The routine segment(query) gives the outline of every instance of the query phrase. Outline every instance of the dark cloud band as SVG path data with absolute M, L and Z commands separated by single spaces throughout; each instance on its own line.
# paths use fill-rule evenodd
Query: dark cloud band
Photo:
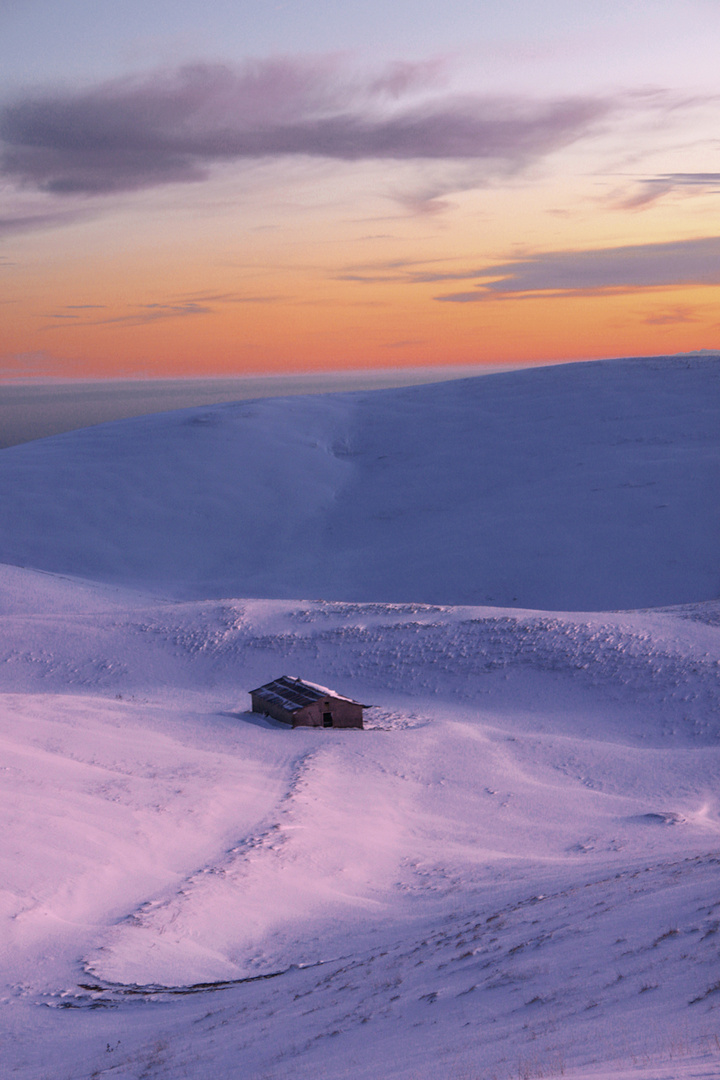
M 383 75 L 364 80 L 347 78 L 331 61 L 300 61 L 287 58 L 254 63 L 237 70 L 223 65 L 197 65 L 140 79 L 118 81 L 75 93 L 29 98 L 7 106 L 0 114 L 0 172 L 16 182 L 57 194 L 102 194 L 146 188 L 167 183 L 201 181 L 216 162 L 290 155 L 318 156 L 345 161 L 368 159 L 477 160 L 517 169 L 584 136 L 612 106 L 600 99 L 565 99 L 551 102 L 505 101 L 428 91 L 428 65 L 395 65 Z
M 702 172 L 692 173 L 669 173 L 647 178 L 643 181 L 638 192 L 624 200 L 620 205 L 626 209 L 641 209 L 674 192 L 695 193 L 718 193 L 720 189 L 720 173 Z
M 477 268 L 463 275 L 456 273 L 455 278 L 485 278 L 473 290 L 436 296 L 435 300 L 459 303 L 478 302 L 513 296 L 553 295 L 561 296 L 616 292 L 632 292 L 650 288 L 696 285 L 720 285 L 720 237 L 705 237 L 691 240 L 607 248 L 598 250 L 550 252 L 538 254 L 527 259 Z M 436 280 L 447 280 L 449 275 L 437 275 Z M 428 274 L 416 280 L 433 280 Z

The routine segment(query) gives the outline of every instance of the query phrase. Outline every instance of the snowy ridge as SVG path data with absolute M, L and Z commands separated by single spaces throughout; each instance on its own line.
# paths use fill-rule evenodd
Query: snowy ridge
M 552 610 L 600 610 L 664 606 L 719 598 L 720 509 L 708 493 L 720 489 L 720 357 L 571 364 L 403 389 L 237 403 L 117 422 L 11 448 L 0 453 L 0 562 L 55 571 L 181 598 L 258 597 L 469 604 Z

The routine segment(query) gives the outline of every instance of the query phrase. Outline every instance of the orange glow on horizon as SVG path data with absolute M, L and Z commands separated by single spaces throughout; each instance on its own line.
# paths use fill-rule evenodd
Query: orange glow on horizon
M 627 290 L 549 290 L 521 295 L 505 292 L 472 303 L 437 298 L 481 294 L 483 267 L 512 266 L 539 251 L 578 251 L 667 242 L 677 236 L 677 214 L 667 211 L 638 219 L 630 233 L 625 215 L 615 211 L 593 218 L 555 215 L 548 210 L 559 194 L 539 187 L 520 206 L 512 189 L 465 193 L 444 213 L 426 218 L 399 214 L 377 223 L 360 221 L 346 202 L 329 214 L 322 199 L 331 195 L 313 188 L 314 205 L 278 214 L 283 227 L 259 227 L 262 205 L 257 191 L 238 209 L 229 197 L 203 214 L 189 214 L 184 191 L 155 192 L 143 203 L 130 200 L 115 216 L 92 218 L 74 225 L 17 237 L 8 245 L 6 283 L 0 378 L 34 375 L 85 377 L 240 375 L 403 367 L 526 363 L 679 352 L 712 347 L 716 332 L 716 286 L 686 285 Z M 522 247 L 509 245 L 508 226 L 525 240 Z M 387 199 L 363 207 L 387 215 Z
M 35 357 L 33 375 L 86 377 L 230 375 L 349 369 L 540 362 L 679 352 L 709 347 L 715 330 L 714 289 L 706 288 L 665 289 L 611 296 L 534 297 L 490 299 L 475 303 L 437 302 L 437 285 L 362 286 L 361 301 L 350 299 L 346 283 L 332 283 L 323 298 L 309 294 L 305 300 L 254 301 L 216 304 L 190 301 L 143 309 L 139 304 L 83 308 L 78 317 L 37 319 L 15 302 L 6 325 L 4 342 L 7 353 Z M 40 324 L 29 334 L 26 328 L 31 323 Z

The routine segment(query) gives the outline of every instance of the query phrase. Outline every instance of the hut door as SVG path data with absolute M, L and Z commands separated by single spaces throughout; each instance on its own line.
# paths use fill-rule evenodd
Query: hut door
M 325 728 L 333 726 L 333 720 L 331 712 L 327 711 L 323 713 L 323 727 Z

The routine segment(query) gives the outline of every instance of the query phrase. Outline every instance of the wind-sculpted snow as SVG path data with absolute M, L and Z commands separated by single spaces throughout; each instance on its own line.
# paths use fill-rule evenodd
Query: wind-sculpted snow
M 542 1077 L 574 1074 L 568 1044 L 588 1038 L 589 1031 L 600 1031 L 613 1069 L 604 1076 L 618 1076 L 623 1060 L 674 1060 L 676 1077 L 685 1075 L 683 1058 L 704 1058 L 709 1070 L 718 1059 L 715 1030 L 707 1008 L 717 990 L 712 981 L 717 952 L 718 906 L 714 886 L 720 860 L 712 856 L 649 864 L 545 893 L 521 893 L 504 883 L 496 884 L 493 898 L 475 896 L 458 899 L 439 924 L 418 919 L 409 924 L 403 942 L 380 936 L 350 954 L 271 973 L 274 981 L 253 987 L 214 986 L 177 988 L 118 986 L 90 981 L 71 998 L 51 999 L 51 1004 L 116 1004 L 131 996 L 144 996 L 156 1002 L 218 990 L 208 1013 L 189 1002 L 196 1025 L 192 1038 L 180 1031 L 173 1032 L 173 1067 L 191 1067 L 193 1053 L 213 1054 L 223 1027 L 229 1027 L 226 1053 L 257 1052 L 263 1041 L 257 1030 L 262 1018 L 294 1034 L 293 1076 L 311 1076 L 312 1066 L 303 1062 L 299 1046 L 321 1048 L 322 1076 L 378 1077 L 381 1059 L 394 1053 L 393 1028 L 413 1031 L 389 1075 L 407 1077 L 430 1075 L 422 1058 L 429 1053 L 442 1063 L 451 1038 L 453 1068 L 475 1076 L 479 1059 L 487 1075 Z M 705 1029 L 701 1034 L 676 1034 L 671 1020 L 679 1014 L 704 1013 Z M 280 1061 L 270 1075 L 285 1075 Z M 637 1025 L 651 1007 L 653 1019 Z M 712 1076 L 712 1071 L 692 1072 L 688 1076 Z M 664 1028 L 661 1017 L 672 1018 Z
M 611 361 L 550 367 L 413 388 L 237 403 L 117 422 L 7 449 L 0 454 L 0 561 L 189 598 L 240 596 L 493 605 L 554 610 L 600 610 L 667 605 L 716 599 L 720 593 L 720 506 L 720 359 L 711 358 Z
M 597 737 L 647 740 L 681 738 L 686 728 L 712 745 L 720 733 L 720 660 L 714 603 L 668 612 L 581 616 L 418 605 L 207 601 L 199 603 L 174 603 L 87 615 L 5 617 L 0 652 L 2 683 L 8 689 L 23 690 L 40 680 L 46 689 L 101 690 L 122 693 L 128 685 L 154 692 L 160 684 L 196 688 L 220 687 L 244 708 L 243 690 L 285 672 L 313 679 L 330 678 L 360 699 L 412 694 L 452 701 L 454 705 L 494 707 L 504 681 L 514 678 L 515 701 L 542 710 L 542 723 L 560 731 L 568 722 L 565 709 L 556 709 L 571 693 L 602 702 L 605 713 Z M 649 731 L 627 721 L 626 710 L 654 706 L 658 720 Z M 237 680 L 244 671 L 244 688 Z

